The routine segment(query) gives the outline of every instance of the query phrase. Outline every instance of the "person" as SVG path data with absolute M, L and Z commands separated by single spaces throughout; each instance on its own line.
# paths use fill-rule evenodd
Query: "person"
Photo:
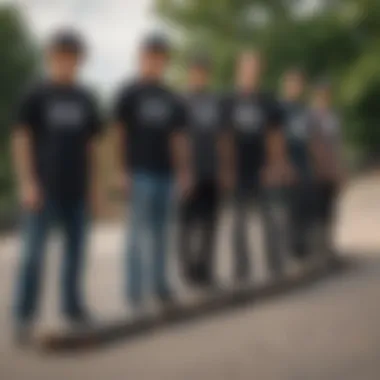
M 16 338 L 24 344 L 29 339 L 39 297 L 42 277 L 42 265 L 48 233 L 53 224 L 58 223 L 63 232 L 65 249 L 61 271 L 62 311 L 70 323 L 85 324 L 90 320 L 83 302 L 81 285 L 84 262 L 85 238 L 88 222 L 89 200 L 96 202 L 98 198 L 96 189 L 90 185 L 95 174 L 96 150 L 96 140 L 101 124 L 98 108 L 92 94 L 78 83 L 77 75 L 85 57 L 85 46 L 80 36 L 71 30 L 63 30 L 56 33 L 51 40 L 46 50 L 47 77 L 35 83 L 23 97 L 18 108 L 13 133 L 13 155 L 24 217 L 23 224 L 23 248 L 17 286 L 15 311 L 16 315 Z
M 210 57 L 203 53 L 197 53 L 191 59 L 188 74 L 188 84 L 189 90 L 186 97 L 188 113 L 188 121 L 187 125 L 191 139 L 194 176 L 194 186 L 189 197 L 182 202 L 180 209 L 180 249 L 183 271 L 186 279 L 193 285 L 210 286 L 215 282 L 213 273 L 218 210 L 219 202 L 219 191 L 218 174 L 220 169 L 219 150 L 219 142 L 222 132 L 222 105 L 220 97 L 211 91 L 210 86 L 212 63 Z M 199 237 L 199 244 L 194 244 L 195 237 Z
M 290 188 L 289 211 L 289 220 L 290 224 L 289 233 L 289 239 L 291 251 L 295 258 L 301 261 L 309 256 L 311 239 L 312 212 L 314 201 L 313 193 L 310 148 L 310 131 L 308 119 L 308 107 L 304 100 L 305 90 L 306 85 L 305 80 L 305 76 L 302 70 L 298 68 L 291 68 L 284 73 L 282 80 L 282 104 L 285 122 L 285 130 L 287 141 L 288 153 L 293 166 L 296 170 L 296 179 Z
M 337 198 L 343 184 L 345 171 L 342 150 L 342 138 L 341 123 L 338 115 L 332 105 L 332 86 L 328 79 L 322 79 L 315 84 L 313 91 L 310 117 L 310 121 L 313 142 L 312 143 L 313 161 L 316 183 L 316 195 L 315 220 L 318 245 L 322 251 L 330 256 L 334 254 L 332 235 L 335 218 Z
M 125 191 L 130 192 L 129 238 L 127 252 L 126 291 L 133 312 L 138 314 L 144 310 L 146 293 L 143 287 L 143 278 L 146 274 L 143 270 L 143 261 L 145 254 L 150 262 L 151 274 L 153 285 L 153 292 L 159 302 L 166 306 L 174 301 L 167 274 L 168 225 L 173 197 L 173 171 L 180 196 L 185 196 L 192 185 L 188 141 L 184 128 L 186 123 L 186 112 L 182 101 L 165 85 L 164 76 L 170 59 L 170 45 L 165 36 L 154 34 L 148 36 L 142 43 L 139 60 L 139 73 L 136 79 L 122 88 L 116 100 L 114 115 L 117 134 L 119 171 Z
M 234 231 L 235 271 L 236 278 L 240 281 L 246 281 L 250 276 L 251 267 L 248 243 L 248 207 L 252 198 L 257 200 L 262 193 L 260 187 L 273 188 L 278 187 L 290 173 L 290 166 L 286 155 L 285 142 L 282 130 L 283 119 L 281 110 L 277 102 L 261 90 L 263 62 L 261 54 L 256 51 L 251 52 L 243 52 L 238 58 L 236 69 L 236 92 L 228 97 L 225 105 L 226 115 L 225 119 L 229 125 L 232 133 L 234 144 L 234 154 L 236 173 L 235 214 Z M 262 203 L 262 212 L 268 263 L 269 268 L 272 274 L 280 274 L 282 265 L 280 261 L 279 250 L 280 241 L 277 237 L 278 230 L 268 203 L 269 198 L 265 196 Z

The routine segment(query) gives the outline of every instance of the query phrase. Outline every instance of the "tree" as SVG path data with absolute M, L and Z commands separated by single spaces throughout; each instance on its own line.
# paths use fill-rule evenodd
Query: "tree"
M 186 51 L 195 46 L 208 50 L 215 59 L 215 82 L 218 88 L 228 88 L 231 84 L 234 60 L 239 49 L 246 47 L 259 47 L 266 55 L 268 62 L 267 86 L 275 90 L 279 75 L 289 66 L 300 65 L 307 71 L 312 79 L 322 75 L 332 77 L 335 86 L 338 104 L 346 117 L 345 130 L 348 140 L 368 152 L 378 151 L 380 146 L 380 129 L 375 126 L 380 120 L 380 107 L 376 107 L 380 88 L 380 2 L 376 0 L 319 0 L 311 7 L 311 1 L 305 0 L 156 0 L 157 12 L 170 26 L 179 31 L 181 39 L 181 48 L 178 56 L 180 60 L 186 57 Z
M 3 5 L 0 9 L 0 49 L 1 53 L 0 76 L 0 181 L 0 211 L 4 204 L 9 204 L 9 198 L 13 193 L 11 165 L 9 151 L 9 144 L 10 130 L 12 122 L 13 110 L 22 90 L 35 70 L 37 61 L 36 48 L 30 39 L 30 35 L 25 27 L 25 23 L 15 8 Z

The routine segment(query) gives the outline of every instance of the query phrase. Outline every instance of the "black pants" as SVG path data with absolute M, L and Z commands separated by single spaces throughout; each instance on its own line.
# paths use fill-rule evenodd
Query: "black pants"
M 336 206 L 338 193 L 338 189 L 335 183 L 331 181 L 322 181 L 316 184 L 316 204 L 314 217 L 315 219 L 315 223 L 318 233 L 318 239 L 317 243 L 321 252 L 330 255 L 334 254 L 333 249 L 333 238 L 332 236 L 336 213 Z
M 180 257 L 182 264 L 183 272 L 186 278 L 191 281 L 212 282 L 213 261 L 215 250 L 215 243 L 217 223 L 217 214 L 219 202 L 217 182 L 212 179 L 208 180 L 201 180 L 196 183 L 193 192 L 189 198 L 183 201 L 180 208 L 180 228 L 179 235 Z
M 298 258 L 303 258 L 307 256 L 310 251 L 310 233 L 313 222 L 313 215 L 316 208 L 316 190 L 309 179 L 297 183 L 289 189 L 289 241 L 291 250 L 294 256 Z
M 316 221 L 324 225 L 330 225 L 333 223 L 335 215 L 335 207 L 338 190 L 336 184 L 331 181 L 321 181 L 316 183 L 316 194 L 315 217 Z
M 284 218 L 280 218 L 285 214 L 283 208 L 283 189 L 259 189 L 257 185 L 249 186 L 244 185 L 237 189 L 235 197 L 234 227 L 233 236 L 233 250 L 235 258 L 235 277 L 240 280 L 245 280 L 250 277 L 252 264 L 251 262 L 252 254 L 249 244 L 249 215 L 253 209 L 259 214 L 262 225 L 264 242 L 264 248 L 268 267 L 270 272 L 275 275 L 281 273 L 283 268 L 283 259 L 282 255 L 285 238 Z

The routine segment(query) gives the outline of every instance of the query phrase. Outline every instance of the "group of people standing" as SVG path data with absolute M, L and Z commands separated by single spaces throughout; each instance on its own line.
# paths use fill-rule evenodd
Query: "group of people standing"
M 329 231 L 334 199 L 341 176 L 339 123 L 331 107 L 331 91 L 329 83 L 321 82 L 313 88 L 312 104 L 305 102 L 306 77 L 297 67 L 284 73 L 280 101 L 262 91 L 263 58 L 258 51 L 244 51 L 237 57 L 235 89 L 229 96 L 219 95 L 212 90 L 213 61 L 206 54 L 195 54 L 188 62 L 188 91 L 184 94 L 176 94 L 165 82 L 165 75 L 169 64 L 171 47 L 167 39 L 154 34 L 143 41 L 139 59 L 139 72 L 135 79 L 121 88 L 112 107 L 112 126 L 117 135 L 114 144 L 120 186 L 128 198 L 128 233 L 126 259 L 126 296 L 135 309 L 141 308 L 145 301 L 144 276 L 151 276 L 154 294 L 164 305 L 173 302 L 174 296 L 168 280 L 167 265 L 170 216 L 174 204 L 178 205 L 179 228 L 177 249 L 184 277 L 189 284 L 204 287 L 215 285 L 214 261 L 219 209 L 226 195 L 231 196 L 234 205 L 233 252 L 235 259 L 235 277 L 238 282 L 250 280 L 251 272 L 248 221 L 250 205 L 256 203 L 262 216 L 269 267 L 273 275 L 281 275 L 280 258 L 282 249 L 276 236 L 278 227 L 269 203 L 275 198 L 285 197 L 289 206 L 289 239 L 294 257 L 303 261 L 309 254 L 309 241 L 307 237 L 312 224 L 317 224 L 326 242 Z M 93 180 L 97 162 L 97 140 L 105 122 L 92 95 L 79 84 L 77 75 L 85 55 L 85 46 L 77 34 L 64 30 L 53 37 L 46 50 L 47 76 L 28 91 L 22 98 L 16 114 L 13 142 L 14 159 L 24 216 L 23 248 L 15 302 L 16 333 L 18 339 L 25 339 L 30 333 L 39 297 L 44 249 L 49 229 L 58 223 L 64 236 L 65 248 L 62 270 L 62 311 L 70 322 L 84 324 L 90 320 L 81 295 L 81 277 L 88 217 L 91 205 L 96 205 L 100 193 Z M 152 271 L 144 274 L 143 255 L 149 256 Z M 200 243 L 194 244 L 195 234 Z

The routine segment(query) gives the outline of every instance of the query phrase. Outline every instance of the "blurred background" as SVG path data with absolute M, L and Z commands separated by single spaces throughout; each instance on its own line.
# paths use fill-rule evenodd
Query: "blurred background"
M 0 322 L 0 378 L 9 379 L 105 379 L 176 379 L 219 380 L 223 379 L 356 380 L 379 380 L 380 342 L 378 292 L 380 285 L 380 238 L 378 232 L 380 221 L 380 177 L 375 168 L 380 161 L 380 106 L 380 2 L 375 0 L 50 0 L 0 0 Z M 88 40 L 90 55 L 81 77 L 96 90 L 105 113 L 109 110 L 115 92 L 123 79 L 135 73 L 139 43 L 148 31 L 164 30 L 175 42 L 174 62 L 168 79 L 179 89 L 185 86 L 185 64 L 189 51 L 195 47 L 207 50 L 215 58 L 214 85 L 216 90 L 227 91 L 232 87 L 234 58 L 242 48 L 260 48 L 263 52 L 268 66 L 264 86 L 276 93 L 282 72 L 291 66 L 301 66 L 312 80 L 323 76 L 332 79 L 336 107 L 343 120 L 346 160 L 355 177 L 343 195 L 336 240 L 343 254 L 358 264 L 357 269 L 310 289 L 258 306 L 255 310 L 248 308 L 202 322 L 147 336 L 136 342 L 84 357 L 47 358 L 16 352 L 8 341 L 9 311 L 19 241 L 14 231 L 19 215 L 9 148 L 10 131 L 14 106 L 25 85 L 43 69 L 42 46 L 52 31 L 65 26 L 75 27 Z M 103 187 L 104 201 L 92 239 L 88 286 L 92 306 L 100 312 L 119 313 L 120 285 L 115 275 L 121 265 L 119 257 L 124 231 L 119 221 L 124 212 L 120 202 L 109 196 L 112 179 L 112 136 L 107 130 L 103 137 L 98 179 Z M 47 290 L 52 300 L 57 289 L 52 285 Z M 56 283 L 53 270 L 47 282 Z

